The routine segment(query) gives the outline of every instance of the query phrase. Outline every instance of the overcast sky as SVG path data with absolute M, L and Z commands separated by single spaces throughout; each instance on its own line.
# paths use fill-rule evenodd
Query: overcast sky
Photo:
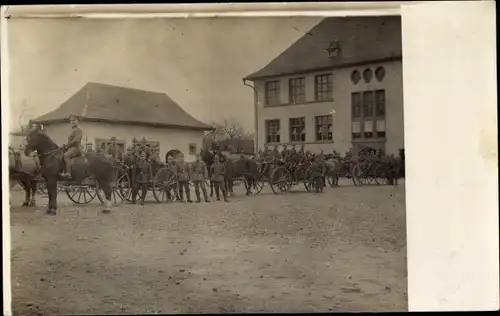
M 17 127 L 20 115 L 24 111 L 23 119 L 27 120 L 53 110 L 89 81 L 167 93 L 172 98 L 191 115 L 205 122 L 231 117 L 238 119 L 249 132 L 253 129 L 253 91 L 241 83 L 243 77 L 263 67 L 322 19 L 314 17 L 293 18 L 228 18 L 206 19 L 150 19 L 96 20 L 74 19 L 11 19 L 8 28 L 10 59 L 11 116 L 13 128 Z

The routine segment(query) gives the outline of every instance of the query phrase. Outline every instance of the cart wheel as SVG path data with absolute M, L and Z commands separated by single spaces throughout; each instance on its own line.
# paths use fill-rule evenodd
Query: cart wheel
M 309 192 L 313 191 L 313 182 L 311 179 L 311 177 L 313 173 L 313 168 L 314 167 L 310 166 L 304 171 L 303 176 L 303 181 L 302 179 L 305 188 L 307 192 Z
M 380 164 L 380 165 L 376 167 L 374 172 L 375 176 L 375 183 L 378 185 L 387 185 L 389 181 L 388 182 L 387 166 L 383 164 Z
M 84 186 L 69 187 L 65 188 L 65 192 L 70 200 L 74 203 L 79 205 L 92 203 L 91 202 L 95 199 L 97 193 L 96 192 L 95 188 L 94 188 L 90 186 L 86 186 L 82 185 Z
M 263 191 L 264 185 L 264 181 L 255 179 L 252 189 L 254 195 L 256 195 Z
M 285 168 L 283 167 L 275 167 L 270 176 L 269 183 L 272 190 L 274 194 L 278 194 L 283 193 L 290 191 L 290 189 L 292 185 L 292 181 L 290 172 Z
M 164 203 L 170 201 L 176 200 L 178 183 L 176 175 L 170 170 L 166 168 L 161 168 L 157 173 L 154 178 L 152 187 L 155 200 L 159 203 Z
M 49 195 L 48 194 L 48 193 L 47 189 L 46 184 L 45 182 L 42 182 L 37 184 L 37 189 L 40 193 L 41 194 L 45 196 Z
M 116 206 L 124 203 L 131 194 L 131 183 L 129 175 L 126 169 L 119 167 L 115 169 L 115 173 L 114 180 L 111 184 L 112 188 L 111 199 L 112 205 Z M 105 199 L 104 196 L 104 192 L 99 188 L 99 184 L 96 180 L 95 187 L 96 185 L 97 196 L 100 202 L 104 204 Z
M 362 184 L 360 178 L 360 176 L 359 165 L 355 165 L 352 169 L 352 172 L 351 177 L 352 175 L 352 180 L 355 186 L 360 186 Z

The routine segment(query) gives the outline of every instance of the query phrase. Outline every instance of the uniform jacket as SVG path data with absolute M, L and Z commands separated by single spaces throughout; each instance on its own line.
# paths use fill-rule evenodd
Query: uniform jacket
M 311 176 L 313 178 L 322 177 L 325 171 L 325 165 L 323 162 L 319 161 L 315 161 L 314 163 L 313 161 L 312 168 L 313 170 Z
M 192 164 L 191 173 L 191 179 L 194 181 L 202 181 L 208 178 L 208 173 L 206 165 L 203 161 L 197 161 L 199 162 L 195 162 Z
M 178 180 L 179 181 L 188 181 L 189 179 L 189 170 L 188 165 L 184 162 L 180 162 L 176 164 L 176 169 Z
M 110 144 L 111 145 L 107 146 L 105 153 L 112 156 L 112 157 L 116 158 L 120 158 L 123 154 L 123 153 L 120 147 L 116 145 Z
M 150 164 L 144 159 L 139 159 L 136 164 L 136 182 L 141 183 L 145 183 L 152 179 L 152 169 Z
M 82 134 L 83 136 L 82 130 L 78 127 L 74 127 L 70 133 L 68 140 L 67 146 L 68 148 L 75 147 L 81 150 L 81 146 Z
M 218 163 L 214 163 L 211 167 L 211 172 L 212 176 L 211 180 L 214 181 L 219 182 L 224 181 L 225 170 L 225 166 L 221 163 L 220 162 Z

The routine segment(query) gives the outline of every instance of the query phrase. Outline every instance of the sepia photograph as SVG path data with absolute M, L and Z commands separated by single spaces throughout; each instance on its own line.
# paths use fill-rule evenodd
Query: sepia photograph
M 12 286 L 12 310 L 17 315 L 268 312 L 407 311 L 401 18 L 397 16 L 348 17 L 227 18 L 86 20 L 82 19 L 15 19 L 9 22 L 11 125 L 9 168 L 11 188 Z
M 402 20 L 400 15 L 317 16 L 109 18 L 9 18 L 7 33 L 9 71 L 9 122 L 8 167 L 10 230 L 10 282 L 13 315 L 231 313 L 408 312 L 408 289 L 405 143 Z

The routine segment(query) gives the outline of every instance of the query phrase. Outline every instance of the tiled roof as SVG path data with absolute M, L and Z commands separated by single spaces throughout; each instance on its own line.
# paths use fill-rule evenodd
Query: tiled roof
M 334 67 L 346 66 L 366 62 L 396 58 L 402 58 L 401 16 L 378 16 L 376 17 L 330 17 L 323 20 L 262 69 L 246 77 L 247 81 L 262 78 L 297 73 Z M 339 41 L 340 47 L 340 53 L 337 57 L 331 58 L 326 50 L 333 41 Z
M 129 123 L 143 125 L 171 127 L 199 129 L 202 130 L 210 130 L 214 128 L 197 120 L 190 115 L 164 93 L 160 93 L 115 86 L 106 84 L 89 82 L 81 89 L 66 101 L 58 108 L 53 111 L 34 119 L 33 122 L 46 124 L 56 122 L 68 120 L 70 115 L 76 115 L 85 120 L 90 120 L 111 122 L 118 123 Z

